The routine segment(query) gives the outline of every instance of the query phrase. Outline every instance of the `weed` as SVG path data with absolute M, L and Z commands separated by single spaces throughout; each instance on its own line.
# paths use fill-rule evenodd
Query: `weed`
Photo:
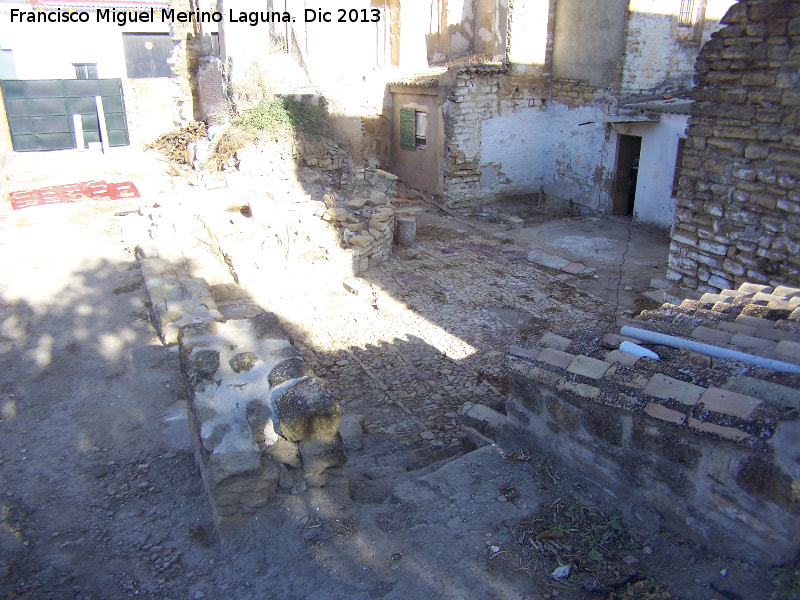
M 326 111 L 322 108 L 309 103 L 286 98 L 275 98 L 263 100 L 234 120 L 234 124 L 252 130 L 263 131 L 278 135 L 283 134 L 303 135 L 313 138 L 318 138 L 330 132 L 330 126 Z

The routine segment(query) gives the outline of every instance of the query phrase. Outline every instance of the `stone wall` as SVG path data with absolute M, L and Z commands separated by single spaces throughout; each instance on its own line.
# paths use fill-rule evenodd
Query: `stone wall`
M 800 101 L 797 44 L 800 39 L 800 4 L 771 0 L 743 0 L 731 8 L 721 23 L 726 24 L 700 52 L 696 68 L 695 102 L 691 110 L 671 242 L 668 278 L 685 288 L 707 291 L 729 288 L 746 280 L 773 285 L 800 281 L 800 138 L 797 134 Z
M 301 494 L 311 487 L 332 486 L 344 491 L 347 485 L 342 468 L 347 460 L 338 430 L 341 419 L 340 406 L 305 362 L 278 318 L 254 303 L 245 289 L 233 283 L 226 267 L 208 250 L 210 243 L 190 259 L 176 251 L 188 239 L 204 239 L 199 221 L 169 223 L 169 212 L 145 215 L 126 226 L 123 236 L 136 251 L 150 300 L 154 326 L 165 345 L 179 344 L 181 368 L 188 401 L 187 406 L 191 441 L 210 501 L 218 534 L 224 536 L 274 499 L 277 493 Z
M 613 140 L 601 119 L 615 99 L 608 91 L 577 80 L 550 80 L 546 77 L 488 68 L 455 71 L 444 76 L 440 85 L 446 141 L 444 163 L 444 197 L 447 205 L 453 207 L 473 206 L 509 195 L 543 193 L 558 204 L 592 211 L 605 210 L 609 201 L 609 181 L 613 176 Z
M 695 27 L 678 26 L 678 14 L 680 3 L 673 3 L 668 7 L 656 0 L 633 0 L 629 6 L 622 89 L 622 97 L 663 94 L 681 88 L 691 88 L 695 60 L 701 47 L 720 26 L 719 20 L 734 0 L 712 0 L 701 4 L 702 13 Z
M 515 448 L 523 445 L 591 478 L 615 500 L 631 501 L 645 522 L 661 521 L 667 529 L 735 558 L 772 566 L 794 558 L 800 546 L 800 450 L 797 441 L 800 430 L 796 409 L 800 400 L 800 329 L 800 288 L 775 288 L 746 284 L 739 290 L 726 290 L 723 295 L 705 294 L 700 301 L 686 300 L 679 306 L 666 304 L 656 311 L 645 311 L 625 329 L 603 328 L 592 331 L 577 327 L 562 336 L 547 332 L 534 344 L 519 342 L 510 348 L 507 360 L 510 395 L 507 404 L 506 440 Z M 619 351 L 621 342 L 637 342 L 626 335 L 638 335 L 642 329 L 714 346 L 693 346 L 698 353 L 719 350 L 747 352 L 772 361 L 758 366 L 723 357 L 717 358 L 663 345 L 644 344 L 658 353 L 660 360 L 639 357 Z M 473 419 L 461 420 L 473 428 L 476 410 L 469 410 Z
M 309 486 L 345 485 L 342 469 L 346 460 L 339 429 L 341 413 L 338 403 L 304 362 L 292 339 L 273 313 L 260 312 L 255 317 L 229 320 L 223 323 L 205 322 L 185 326 L 181 329 L 180 342 L 181 367 L 187 392 L 190 431 L 196 459 L 202 472 L 218 531 L 223 535 L 272 500 L 279 487 L 286 492 L 301 493 Z M 222 286 L 214 289 L 217 299 L 246 302 L 238 286 Z

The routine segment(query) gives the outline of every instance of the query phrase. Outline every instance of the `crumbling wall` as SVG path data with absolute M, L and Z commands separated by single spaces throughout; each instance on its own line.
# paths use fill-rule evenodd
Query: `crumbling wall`
M 744 281 L 775 284 L 797 282 L 800 278 L 800 138 L 797 134 L 799 102 L 796 41 L 800 31 L 800 10 L 795 2 L 743 0 L 731 8 L 721 22 L 728 26 L 716 33 L 699 54 L 696 69 L 695 102 L 691 110 L 671 242 L 668 278 L 686 288 L 707 291 L 729 288 Z
M 634 0 L 630 3 L 625 51 L 622 96 L 629 96 L 662 94 L 682 87 L 691 88 L 695 61 L 701 47 L 720 26 L 719 19 L 734 1 L 730 0 L 716 0 L 709 3 L 700 3 L 701 13 L 694 27 L 679 26 L 679 2 L 668 6 L 653 0 Z
M 508 194 L 543 193 L 568 205 L 573 204 L 595 211 L 604 209 L 608 202 L 607 178 L 613 171 L 610 133 L 602 121 L 609 97 L 603 90 L 584 82 L 573 80 L 554 80 L 551 84 L 543 77 L 476 69 L 457 71 L 450 86 L 443 85 L 445 134 L 447 139 L 444 173 L 444 197 L 449 206 L 460 207 L 496 199 Z

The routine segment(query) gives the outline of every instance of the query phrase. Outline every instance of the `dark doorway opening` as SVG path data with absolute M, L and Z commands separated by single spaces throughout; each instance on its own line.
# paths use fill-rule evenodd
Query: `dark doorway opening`
M 620 134 L 618 143 L 617 162 L 615 178 L 615 191 L 612 211 L 612 215 L 621 215 L 632 214 L 635 197 L 637 174 L 642 138 L 638 136 Z M 635 161 L 637 169 L 633 169 Z

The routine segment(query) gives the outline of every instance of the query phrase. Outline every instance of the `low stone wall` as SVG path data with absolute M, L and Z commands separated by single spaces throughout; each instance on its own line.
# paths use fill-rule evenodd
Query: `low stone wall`
M 211 294 L 208 283 L 202 278 L 191 277 L 185 268 L 175 262 L 159 257 L 155 250 L 138 246 L 136 252 L 150 299 L 153 324 L 162 342 L 166 345 L 173 345 L 177 343 L 181 327 L 190 323 L 209 321 L 221 321 L 222 317 Z
M 662 359 L 638 358 L 616 349 L 626 338 L 613 333 L 584 332 L 573 339 L 548 333 L 535 344 L 519 343 L 510 349 L 508 357 L 509 400 L 507 425 L 516 441 L 533 447 L 588 475 L 612 494 L 659 513 L 669 529 L 735 558 L 771 565 L 793 559 L 800 548 L 800 420 L 796 417 L 800 402 L 799 376 L 723 359 L 710 360 L 707 356 L 661 346 L 656 348 Z M 764 352 L 766 356 L 797 364 L 798 332 L 797 321 L 757 304 L 738 304 L 709 298 L 644 313 L 633 326 L 719 344 L 738 344 L 743 351 Z
M 342 469 L 346 460 L 338 428 L 342 417 L 338 403 L 304 362 L 292 339 L 274 314 L 263 312 L 254 317 L 218 323 L 210 322 L 188 325 L 181 330 L 180 341 L 181 368 L 189 401 L 188 405 L 192 442 L 210 500 L 218 531 L 222 534 L 245 520 L 257 509 L 268 504 L 279 488 L 292 493 L 302 493 L 308 486 L 345 485 Z
M 209 285 L 203 277 L 190 277 L 189 261 L 182 258 L 163 259 L 154 248 L 139 244 L 136 251 L 150 298 L 154 324 L 165 344 L 180 343 L 181 369 L 186 390 L 190 435 L 196 459 L 202 473 L 218 532 L 223 536 L 269 502 L 281 491 L 298 495 L 311 486 L 331 486 L 347 491 L 343 470 L 346 458 L 338 428 L 342 418 L 339 404 L 303 360 L 292 339 L 276 316 L 255 304 L 243 288 L 232 283 Z M 211 276 L 216 269 L 205 267 Z
M 326 210 L 320 214 L 322 218 L 340 229 L 343 245 L 352 256 L 353 275 L 382 263 L 389 257 L 394 236 L 396 220 L 394 211 L 386 194 L 378 192 L 368 197 L 347 201 L 344 207 L 337 207 Z

